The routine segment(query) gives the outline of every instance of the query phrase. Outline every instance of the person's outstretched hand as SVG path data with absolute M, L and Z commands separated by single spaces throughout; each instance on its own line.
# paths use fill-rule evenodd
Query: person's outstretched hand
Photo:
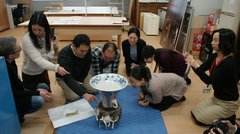
M 71 74 L 62 67 L 60 65 L 57 70 L 57 74 L 58 73 L 62 76 L 67 74 Z
M 96 95 L 95 97 L 94 95 L 87 93 L 85 93 L 82 97 L 86 99 L 88 102 L 92 102 L 97 101 Z

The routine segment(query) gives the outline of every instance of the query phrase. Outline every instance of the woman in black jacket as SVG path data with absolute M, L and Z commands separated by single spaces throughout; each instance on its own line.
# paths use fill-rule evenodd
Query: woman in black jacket
M 212 35 L 213 39 L 211 43 L 213 48 L 216 52 L 209 57 L 203 64 L 199 65 L 193 57 L 193 56 L 189 54 L 186 56 L 186 60 L 192 67 L 194 71 L 204 83 L 208 85 L 211 84 L 213 88 L 213 96 L 208 99 L 203 101 L 193 108 L 191 112 L 192 115 L 197 124 L 202 125 L 210 125 L 214 120 L 219 119 L 224 119 L 235 120 L 236 116 L 235 114 L 238 110 L 240 105 L 239 95 L 237 83 L 237 72 L 235 56 L 235 34 L 232 30 L 223 28 L 213 31 Z M 209 74 L 205 73 L 209 70 Z
M 122 43 L 122 47 L 123 55 L 125 59 L 124 64 L 125 62 L 126 72 L 129 75 L 130 72 L 133 67 L 138 66 L 145 66 L 145 62 L 144 59 L 141 54 L 143 49 L 146 45 L 146 42 L 144 40 L 140 39 L 140 32 L 138 28 L 134 27 L 132 27 L 128 32 L 128 39 L 124 40 Z

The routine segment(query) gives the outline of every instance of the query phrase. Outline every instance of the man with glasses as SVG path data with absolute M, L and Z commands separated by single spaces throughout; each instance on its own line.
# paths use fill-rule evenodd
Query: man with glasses
M 35 112 L 41 108 L 43 106 L 44 102 L 48 102 L 52 100 L 52 96 L 50 92 L 49 91 L 49 87 L 44 83 L 38 83 L 37 88 L 37 89 L 33 91 L 25 88 L 18 74 L 18 69 L 15 60 L 16 59 L 20 57 L 20 53 L 22 49 L 19 43 L 16 39 L 15 37 L 9 36 L 7 37 L 0 37 L 0 56 L 1 56 L 5 57 L 8 73 L 14 99 L 17 112 L 20 123 L 21 123 L 25 120 L 24 117 L 25 114 L 29 114 Z
M 104 73 L 118 73 L 119 65 L 120 53 L 115 43 L 107 42 L 106 44 L 94 47 L 92 50 L 92 60 L 91 75 L 96 75 Z

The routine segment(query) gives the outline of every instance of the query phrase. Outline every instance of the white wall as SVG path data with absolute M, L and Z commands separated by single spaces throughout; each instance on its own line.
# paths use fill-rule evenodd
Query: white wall
M 232 29 L 235 33 L 237 32 L 240 19 L 240 0 L 192 0 L 191 2 L 191 6 L 195 9 L 194 11 L 194 15 L 192 23 L 192 27 L 195 28 L 200 28 L 206 26 L 207 22 L 207 17 L 209 13 L 217 13 L 215 12 L 219 9 L 223 9 L 221 10 L 224 11 L 232 13 L 236 16 L 235 17 L 231 17 L 226 15 L 221 14 L 220 17 L 220 23 L 218 27 L 219 28 L 228 28 Z
M 191 2 L 190 6 L 194 8 L 195 9 L 194 12 L 194 16 L 201 16 L 208 15 L 210 13 L 215 13 L 217 9 L 221 9 L 223 4 L 223 0 L 191 0 Z
M 45 8 L 43 7 L 48 7 L 50 6 L 52 2 L 62 2 L 64 6 L 85 6 L 85 2 L 84 2 L 85 0 L 37 0 L 32 0 L 32 7 L 33 11 L 31 12 L 37 11 L 41 11 Z M 87 0 L 85 1 L 87 1 L 87 6 L 108 6 L 108 0 Z M 127 14 L 128 10 L 127 12 L 128 8 L 129 0 L 124 0 L 124 13 Z M 116 6 L 120 6 L 122 5 L 114 5 Z M 119 7 L 119 11 L 121 8 Z M 120 0 L 117 1 L 120 2 Z
M 211 13 L 215 13 L 220 9 L 221 9 L 223 4 L 223 0 L 191 0 L 191 2 L 190 6 L 194 8 L 194 11 L 192 21 L 192 26 L 190 27 L 195 28 L 202 28 L 206 27 L 208 18 L 208 15 Z
M 44 7 L 48 7 L 50 6 L 52 2 L 62 2 L 64 6 L 85 6 L 85 4 L 84 0 L 32 0 L 32 6 L 33 12 L 36 11 L 40 11 L 44 9 Z M 87 5 L 90 6 L 104 6 L 104 5 L 106 6 L 108 2 L 108 0 L 93 0 L 95 1 L 91 0 L 92 1 L 87 0 Z
M 240 14 L 240 1 L 238 0 L 224 0 L 222 8 L 222 11 L 226 12 L 226 14 L 221 14 L 220 18 L 220 22 L 218 27 L 221 28 L 227 28 L 231 29 L 237 34 L 238 27 L 239 27 L 240 16 L 239 12 Z M 230 13 L 230 15 L 225 15 L 228 13 Z

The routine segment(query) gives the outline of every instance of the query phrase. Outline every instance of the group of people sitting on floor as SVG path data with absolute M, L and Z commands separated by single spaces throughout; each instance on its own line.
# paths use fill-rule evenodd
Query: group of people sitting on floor
M 156 49 L 150 45 L 146 45 L 146 42 L 140 38 L 140 32 L 138 28 L 133 27 L 128 32 L 128 38 L 122 42 L 122 51 L 124 58 L 126 73 L 129 78 L 130 84 L 134 87 L 140 87 L 141 92 L 137 101 L 140 106 L 149 106 L 162 111 L 166 110 L 174 104 L 186 100 L 185 96 L 187 85 L 191 84 L 191 80 L 187 77 L 191 67 L 202 81 L 208 85 L 211 84 L 214 92 L 212 97 L 203 101 L 193 108 L 191 112 L 193 118 L 198 125 L 210 125 L 216 119 L 226 119 L 235 120 L 237 111 L 239 107 L 239 96 L 237 84 L 237 72 L 235 56 L 235 35 L 233 31 L 229 29 L 223 29 L 215 30 L 212 35 L 213 39 L 211 43 L 215 52 L 207 61 L 200 65 L 191 54 L 187 53 L 183 54 L 170 50 L 161 48 Z M 108 42 L 102 45 L 91 48 L 91 41 L 87 34 L 79 34 L 74 37 L 72 43 L 62 48 L 58 54 L 57 64 L 50 62 L 54 54 L 53 45 L 51 37 L 50 27 L 46 17 L 43 13 L 34 13 L 29 21 L 28 32 L 23 36 L 22 47 L 15 37 L 8 36 L 0 37 L 0 56 L 4 56 L 6 60 L 8 72 L 15 102 L 20 122 L 24 122 L 24 115 L 34 112 L 41 108 L 45 102 L 51 101 L 52 97 L 49 78 L 48 71 L 52 71 L 56 72 L 56 79 L 58 84 L 62 89 L 68 103 L 83 98 L 90 102 L 97 101 L 96 95 L 97 91 L 89 84 L 90 79 L 95 75 L 106 73 L 118 73 L 120 58 L 120 51 L 114 43 Z M 22 48 L 23 50 L 22 80 L 19 78 L 17 66 L 15 61 L 20 55 Z M 145 63 L 151 63 L 155 62 L 156 66 L 152 73 Z

